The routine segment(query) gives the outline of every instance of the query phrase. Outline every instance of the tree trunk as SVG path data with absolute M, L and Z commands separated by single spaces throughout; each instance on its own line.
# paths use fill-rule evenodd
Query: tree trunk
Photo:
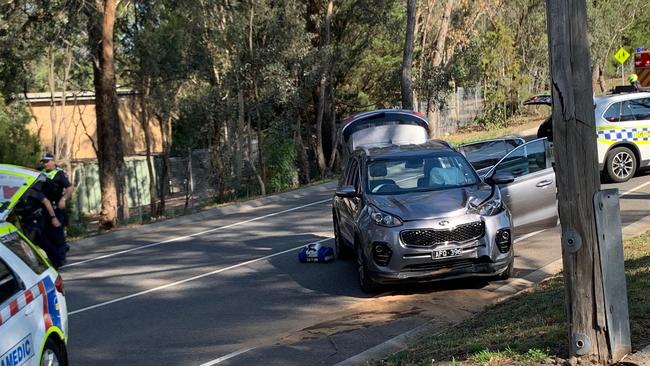
M 169 189 L 169 184 L 171 141 L 171 131 L 172 115 L 170 115 L 159 119 L 162 142 L 162 161 L 161 178 L 160 191 L 159 216 L 164 216 L 166 208 L 166 194 Z
M 118 113 L 118 105 L 114 64 L 114 48 L 113 43 L 116 6 L 116 0 L 95 0 L 93 4 L 87 4 L 89 46 L 93 59 L 93 68 L 97 126 L 98 159 L 101 191 L 101 201 L 100 226 L 104 229 L 110 229 L 116 227 L 119 220 L 125 220 L 128 216 L 128 207 L 125 203 L 125 169 L 121 128 Z
M 405 42 L 403 57 L 401 81 L 401 90 L 402 108 L 412 110 L 413 108 L 413 96 L 412 73 L 413 52 L 414 40 L 414 34 L 416 18 L 416 0 L 407 0 L 407 22 Z
M 451 14 L 455 0 L 447 0 L 444 10 L 442 19 L 440 24 L 439 31 L 436 38 L 436 48 L 435 46 L 432 62 L 432 67 L 440 67 L 442 64 L 444 51 L 451 18 Z
M 603 73 L 603 68 L 599 63 L 598 68 L 598 82 L 600 89 L 601 93 L 605 93 L 606 91 L 606 86 Z
M 330 68 L 331 56 L 329 53 L 330 38 L 331 30 L 331 23 L 333 12 L 333 0 L 329 0 L 326 14 L 324 30 L 324 39 L 321 45 L 321 50 L 325 49 L 327 53 L 326 58 L 324 62 L 323 69 L 319 85 L 319 92 L 316 123 L 316 154 L 320 173 L 322 178 L 326 174 L 327 166 L 323 145 L 323 120 L 325 112 L 327 81 Z
M 252 141 L 254 132 L 251 126 L 251 116 L 249 113 L 247 120 L 247 143 L 248 141 L 247 158 L 252 170 L 257 180 L 260 189 L 260 193 L 262 196 L 266 195 L 266 190 L 264 181 L 262 177 L 259 173 L 255 165 L 255 161 L 252 158 L 252 152 L 253 148 Z
M 301 120 L 300 113 L 297 113 L 296 118 L 296 132 L 295 137 L 296 145 L 298 149 L 298 157 L 300 165 L 300 169 L 302 173 L 303 183 L 306 184 L 311 181 L 310 172 L 309 160 L 306 151 L 304 143 L 302 137 L 301 124 Z

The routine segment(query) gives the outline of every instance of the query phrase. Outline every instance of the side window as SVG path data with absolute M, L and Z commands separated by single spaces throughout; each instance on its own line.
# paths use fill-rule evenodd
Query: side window
M 639 99 L 629 101 L 629 107 L 634 115 L 636 120 L 650 120 L 650 98 L 645 98 Z
M 525 148 L 522 147 L 512 151 L 512 152 L 508 155 L 498 164 L 496 168 L 495 173 L 501 173 L 503 172 L 512 174 L 512 176 L 516 178 L 528 174 L 528 164 L 527 159 L 525 153 Z
M 357 190 L 358 192 L 359 184 L 359 165 L 357 160 L 354 160 L 351 167 L 350 175 L 348 178 L 348 184 L 354 186 Z
M 351 159 L 349 162 L 346 178 L 344 185 L 350 185 L 355 186 L 355 182 L 359 181 L 358 180 L 358 161 L 355 159 Z
M 634 111 L 631 105 L 635 102 L 633 101 L 624 101 L 626 102 L 622 102 L 620 118 L 621 123 L 622 122 L 632 121 L 636 120 L 635 112 Z
M 537 141 L 533 141 L 527 145 L 527 154 L 529 169 L 529 173 L 532 173 L 543 170 L 547 168 L 546 155 L 546 145 L 544 140 Z
M 48 267 L 30 245 L 23 240 L 16 232 L 14 232 L 6 236 L 1 239 L 3 244 L 31 268 L 35 273 L 40 274 L 44 272 Z
M 22 282 L 12 270 L 8 267 L 4 261 L 0 260 L 0 305 L 8 300 L 13 297 L 23 289 Z
M 497 166 L 495 172 L 496 173 L 504 172 L 512 174 L 515 178 L 539 171 L 543 170 L 547 168 L 546 149 L 546 145 L 545 140 L 535 140 L 535 141 L 527 143 L 518 147 L 507 155 Z
M 609 107 L 606 111 L 603 116 L 607 121 L 612 122 L 619 122 L 620 120 L 622 103 L 618 102 L 620 103 L 615 103 Z

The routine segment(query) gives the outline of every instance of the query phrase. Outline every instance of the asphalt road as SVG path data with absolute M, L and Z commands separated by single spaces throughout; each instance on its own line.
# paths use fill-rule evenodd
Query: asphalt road
M 370 296 L 360 291 L 353 262 L 339 260 L 329 264 L 300 264 L 297 259 L 297 249 L 316 240 L 331 246 L 331 198 L 334 184 L 330 183 L 239 207 L 209 212 L 72 243 L 67 266 L 62 269 L 70 315 L 69 354 L 72 365 L 304 365 L 333 365 L 425 323 L 448 325 L 473 314 L 502 295 L 498 290 L 505 284 L 466 280 L 439 284 L 388 288 L 386 293 Z M 554 228 L 516 240 L 516 277 L 524 277 L 560 259 L 559 229 Z M 650 174 L 644 174 L 624 184 L 602 186 L 620 189 L 623 227 L 650 217 Z

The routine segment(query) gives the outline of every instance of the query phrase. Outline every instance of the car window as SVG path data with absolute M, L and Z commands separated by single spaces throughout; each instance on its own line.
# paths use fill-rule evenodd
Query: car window
M 356 188 L 358 185 L 358 178 L 359 174 L 358 167 L 358 160 L 354 159 L 350 161 L 350 163 L 348 173 L 345 184 L 346 185 L 354 186 Z
M 628 105 L 636 120 L 650 120 L 650 98 L 643 98 L 629 101 Z
M 7 265 L 4 261 L 0 260 L 0 305 L 13 297 L 20 292 L 23 288 L 22 281 L 18 277 Z
M 547 163 L 546 144 L 544 139 L 540 139 L 525 144 L 518 147 L 502 160 L 495 168 L 495 173 L 511 173 L 515 178 L 539 171 L 543 170 L 547 168 Z
M 359 165 L 357 161 L 355 161 L 355 163 L 352 168 L 351 175 L 351 179 L 350 184 L 358 190 L 359 186 Z
M 647 119 L 643 117 L 650 112 L 646 109 L 640 99 L 636 100 L 626 101 L 615 103 L 609 107 L 603 116 L 608 122 L 623 122 L 634 121 L 640 119 Z
M 467 161 L 462 155 L 456 153 L 447 155 L 431 155 L 385 158 L 380 159 L 369 162 L 367 176 L 367 191 L 372 194 L 396 194 L 420 191 L 426 191 L 455 188 L 476 184 L 480 181 Z
M 518 140 L 510 139 L 505 140 L 487 141 L 486 142 L 470 144 L 462 147 L 462 150 L 467 159 L 477 171 L 494 165 L 509 152 L 521 144 Z
M 2 237 L 0 240 L 3 244 L 17 256 L 23 260 L 35 273 L 40 274 L 44 272 L 48 267 L 41 258 L 27 242 L 15 232 Z
M 610 106 L 606 111 L 603 116 L 607 121 L 612 122 L 620 122 L 621 105 L 620 101 L 619 103 L 615 103 Z

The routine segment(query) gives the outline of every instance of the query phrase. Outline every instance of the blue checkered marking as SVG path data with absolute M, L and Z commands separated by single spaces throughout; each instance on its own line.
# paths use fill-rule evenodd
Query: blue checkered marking
M 634 128 L 618 130 L 605 130 L 597 131 L 597 137 L 608 140 L 621 141 L 650 141 L 650 137 L 634 137 L 634 134 L 638 132 L 646 132 L 650 133 L 650 127 L 646 128 Z

